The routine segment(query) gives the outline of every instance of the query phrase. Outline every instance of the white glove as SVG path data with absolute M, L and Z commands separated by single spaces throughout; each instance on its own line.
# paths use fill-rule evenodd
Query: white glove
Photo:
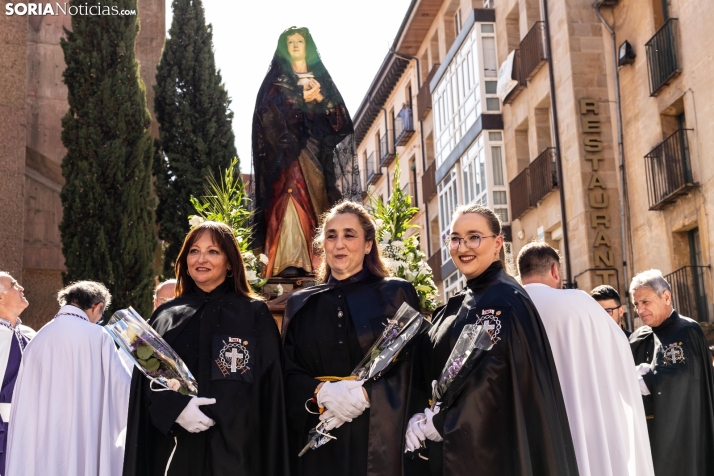
M 175 421 L 190 433 L 198 433 L 206 430 L 215 425 L 215 421 L 204 414 L 199 408 L 199 406 L 206 405 L 215 404 L 216 400 L 212 398 L 193 397 Z
M 328 432 L 335 428 L 341 427 L 347 420 L 342 419 L 334 415 L 333 411 L 327 410 L 321 414 L 319 418 L 322 422 L 323 421 L 331 420 L 327 423 L 324 431 Z
M 420 428 L 426 437 L 431 440 L 437 442 L 443 441 L 442 437 L 436 429 L 433 423 L 433 418 L 440 410 L 439 406 L 435 406 L 435 411 L 433 411 L 428 408 L 425 409 L 425 413 L 426 421 L 418 424 Z
M 410 452 L 414 451 L 422 446 L 423 442 L 427 439 L 421 428 L 419 426 L 419 422 L 426 422 L 426 415 L 423 413 L 417 413 L 410 418 L 406 432 L 405 437 L 406 442 L 405 443 L 406 448 L 405 452 Z
M 325 382 L 320 389 L 317 395 L 317 401 L 319 406 L 331 411 L 333 415 L 345 421 L 351 421 L 363 413 L 365 409 L 370 407 L 369 401 L 365 398 L 362 386 L 364 381 L 358 381 L 347 380 L 335 382 Z
M 652 371 L 652 369 L 650 365 L 646 363 L 643 363 L 636 366 L 636 371 L 639 376 L 638 382 L 642 395 L 649 395 L 651 394 L 643 378 L 644 375 Z

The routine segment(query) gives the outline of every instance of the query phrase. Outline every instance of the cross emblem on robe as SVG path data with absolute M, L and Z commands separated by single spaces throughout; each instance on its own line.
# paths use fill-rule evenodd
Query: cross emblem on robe
M 483 326 L 486 331 L 490 334 L 492 330 L 496 329 L 495 328 L 495 325 L 491 324 L 492 323 L 488 320 L 484 320 L 483 322 Z
M 670 348 L 664 353 L 671 359 L 672 363 L 676 363 L 678 361 L 679 357 L 679 352 L 674 348 Z
M 239 353 L 237 348 L 233 347 L 230 352 L 225 355 L 230 359 L 230 368 L 231 372 L 237 372 L 237 366 L 239 362 L 243 359 L 243 353 Z

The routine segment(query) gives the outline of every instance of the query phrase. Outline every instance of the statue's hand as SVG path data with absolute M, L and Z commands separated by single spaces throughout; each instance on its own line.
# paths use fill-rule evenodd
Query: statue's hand
M 309 83 L 304 86 L 304 94 L 303 92 L 305 102 L 310 102 L 315 100 L 321 102 L 324 98 L 321 93 L 321 87 L 319 83 L 315 79 L 311 79 Z

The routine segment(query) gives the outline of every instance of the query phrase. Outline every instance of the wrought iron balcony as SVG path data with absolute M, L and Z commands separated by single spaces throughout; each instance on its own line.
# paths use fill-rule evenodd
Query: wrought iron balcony
M 672 202 L 680 195 L 697 186 L 693 181 L 687 134 L 688 129 L 679 129 L 659 144 L 645 156 L 645 162 L 647 177 L 648 195 L 650 210 L 658 210 L 664 208 L 667 204 Z
M 706 291 L 711 285 L 710 266 L 685 266 L 665 276 L 672 289 L 673 299 L 673 306 L 678 313 L 700 322 L 709 320 L 709 301 Z
M 380 167 L 388 166 L 392 162 L 396 156 L 394 145 L 390 145 L 389 136 L 389 132 L 385 132 L 385 134 L 380 137 L 379 143 L 379 147 Z
M 677 37 L 678 35 L 678 19 L 672 17 L 660 27 L 654 35 L 646 44 L 646 49 L 649 73 L 650 96 L 656 96 L 661 89 L 672 81 L 672 79 L 681 73 L 677 49 L 678 43 Z
M 537 21 L 523 39 L 519 45 L 520 57 L 520 69 L 521 77 L 524 81 L 531 80 L 536 73 L 547 59 L 545 47 L 545 30 L 543 21 Z
M 436 162 L 437 161 L 433 161 L 431 165 L 425 170 L 422 176 L 422 188 L 423 198 L 426 203 L 429 200 L 437 194 L 437 185 L 435 180 Z
M 530 171 L 529 167 L 527 167 L 518 174 L 510 184 L 510 193 L 512 216 L 513 219 L 519 218 L 536 204 L 531 201 L 530 184 Z
M 374 151 L 368 155 L 365 166 L 366 187 L 375 183 L 382 176 L 381 169 L 382 168 L 376 167 Z
M 535 207 L 541 200 L 558 186 L 557 172 L 555 163 L 556 157 L 556 148 L 546 148 L 531 162 L 527 168 L 520 172 L 510 184 L 511 208 L 513 219 L 519 218 L 531 208 Z
M 432 68 L 418 92 L 417 97 L 417 107 L 418 119 L 423 121 L 427 116 L 432 107 L 432 98 L 430 88 L 430 83 L 441 64 L 437 63 Z
M 395 143 L 396 146 L 402 146 L 406 145 L 415 132 L 414 127 L 413 114 L 410 108 L 406 107 L 401 110 L 395 119 L 394 123 Z
M 557 172 L 555 163 L 556 155 L 556 148 L 546 148 L 533 160 L 529 166 L 530 172 L 530 181 L 531 203 L 537 203 L 558 186 Z

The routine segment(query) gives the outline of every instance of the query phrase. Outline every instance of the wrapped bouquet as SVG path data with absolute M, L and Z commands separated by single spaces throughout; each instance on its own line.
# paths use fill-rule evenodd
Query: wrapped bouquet
M 393 318 L 389 320 L 383 332 L 351 374 L 350 379 L 364 381 L 377 380 L 389 370 L 401 352 L 414 336 L 418 334 L 425 320 L 424 316 L 404 302 Z M 325 431 L 330 420 L 324 420 L 309 432 L 308 442 L 299 454 L 300 457 L 310 449 L 315 449 L 335 438 Z
M 481 325 L 470 324 L 465 326 L 453 348 L 438 380 L 432 382 L 432 393 L 431 406 L 433 411 L 437 405 L 445 408 L 451 405 L 460 392 L 474 368 L 478 366 L 488 350 L 493 346 L 491 337 L 487 330 Z
M 169 345 L 146 322 L 133 308 L 129 308 L 116 311 L 105 327 L 115 341 L 130 357 L 137 368 L 152 381 L 152 391 L 154 383 L 158 383 L 165 388 L 159 390 L 173 390 L 185 395 L 197 395 L 197 382 L 183 361 Z

